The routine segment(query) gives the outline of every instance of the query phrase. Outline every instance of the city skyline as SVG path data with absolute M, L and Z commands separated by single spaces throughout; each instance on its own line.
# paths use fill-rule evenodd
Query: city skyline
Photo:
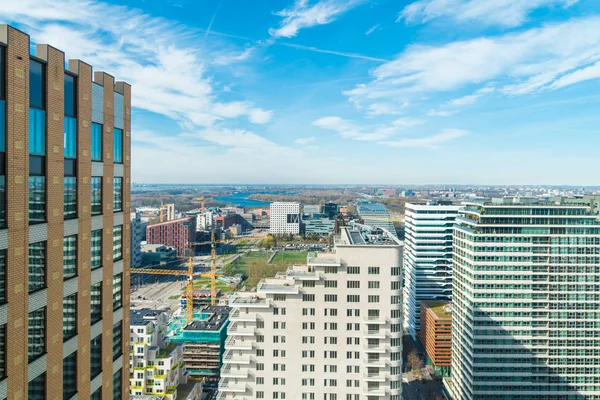
M 234 182 L 369 183 L 535 184 L 595 185 L 593 164 L 600 139 L 592 128 L 600 119 L 594 109 L 600 69 L 595 60 L 600 51 L 599 4 L 588 0 L 543 0 L 533 3 L 429 0 L 399 2 L 358 0 L 282 1 L 275 4 L 242 4 L 229 1 L 195 2 L 184 0 L 156 2 L 114 0 L 110 1 L 7 1 L 0 12 L 0 19 L 28 31 L 34 43 L 57 43 L 72 58 L 79 58 L 123 78 L 135 88 L 133 95 L 132 177 L 134 181 L 192 183 L 202 179 L 203 183 Z

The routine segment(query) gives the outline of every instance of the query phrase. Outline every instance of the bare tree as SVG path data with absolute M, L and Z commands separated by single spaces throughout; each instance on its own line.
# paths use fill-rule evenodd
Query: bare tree
M 423 366 L 424 368 L 424 363 L 422 359 L 419 355 L 417 351 L 413 349 L 408 355 L 407 358 L 407 363 L 413 373 L 419 380 L 423 378 L 422 371 Z

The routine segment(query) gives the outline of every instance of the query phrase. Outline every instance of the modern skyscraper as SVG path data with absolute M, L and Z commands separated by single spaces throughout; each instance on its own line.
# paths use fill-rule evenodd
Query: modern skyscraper
M 401 324 L 401 287 L 402 243 L 389 233 L 355 226 L 342 228 L 341 233 L 335 240 L 335 253 L 313 254 L 308 256 L 307 265 L 290 267 L 287 272 L 259 282 L 256 292 L 240 292 L 228 302 L 232 308 L 219 387 L 219 399 L 365 399 L 378 398 L 401 400 L 402 333 Z
M 103 72 L 92 73 L 92 67 L 80 60 L 69 60 L 66 71 L 64 53 L 47 44 L 37 44 L 34 56 L 30 55 L 30 40 L 28 35 L 8 25 L 0 26 L 0 283 L 0 398 L 47 399 L 128 399 L 129 359 L 129 216 L 123 213 L 130 208 L 130 86 Z
M 300 234 L 300 207 L 299 203 L 287 202 L 275 202 L 270 204 L 270 227 L 269 232 L 272 234 Z
M 364 222 L 365 224 L 383 228 L 389 231 L 395 236 L 397 235 L 390 213 L 384 205 L 379 203 L 359 203 L 357 206 L 357 211 L 360 217 Z
M 522 204 L 493 199 L 493 201 L 467 202 L 455 229 L 454 242 L 452 334 L 452 379 L 449 386 L 455 400 L 519 399 L 524 400 L 592 399 L 600 397 L 600 313 L 598 307 L 600 299 L 600 216 L 587 205 L 562 199 L 558 202 L 533 202 Z
M 452 293 L 452 236 L 455 222 L 460 206 L 429 204 L 413 204 L 407 203 L 405 211 L 404 284 L 404 323 L 407 330 L 416 341 L 420 326 L 420 300 L 433 300 L 450 301 Z

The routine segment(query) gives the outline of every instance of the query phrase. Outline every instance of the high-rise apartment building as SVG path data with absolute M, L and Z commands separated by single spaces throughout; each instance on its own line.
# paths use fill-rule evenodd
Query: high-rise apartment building
M 359 217 L 363 220 L 365 224 L 385 229 L 392 233 L 395 237 L 397 234 L 390 213 L 384 205 L 379 203 L 359 203 L 357 206 L 357 210 Z
M 455 222 L 460 206 L 429 204 L 414 204 L 406 203 L 405 208 L 404 286 L 403 300 L 404 304 L 404 317 L 403 321 L 407 330 L 415 340 L 420 329 L 420 300 L 429 300 L 450 301 L 452 293 L 452 236 Z
M 131 212 L 130 217 L 130 234 L 131 238 L 130 240 L 131 252 L 130 256 L 131 262 L 130 268 L 138 268 L 142 266 L 143 258 L 141 249 L 141 245 L 143 234 L 145 230 L 145 226 L 141 220 L 141 212 Z
M 533 202 L 522 204 L 494 199 L 488 202 L 466 202 L 462 217 L 458 217 L 454 235 L 452 335 L 452 379 L 449 386 L 455 400 L 483 400 L 496 399 L 533 400 L 594 399 L 600 397 L 600 274 L 600 216 L 588 205 L 564 199 L 554 202 Z
M 306 265 L 290 267 L 287 272 L 259 282 L 256 292 L 240 292 L 228 302 L 232 310 L 223 360 L 218 399 L 352 399 L 401 399 L 402 330 L 401 325 L 401 285 L 402 243 L 392 234 L 357 226 L 343 228 L 335 241 L 335 253 L 309 254 Z
M 291 202 L 275 202 L 270 204 L 270 227 L 269 232 L 272 234 L 300 234 L 300 204 Z
M 103 72 L 92 72 L 92 67 L 81 60 L 69 60 L 66 71 L 64 53 L 49 45 L 38 43 L 34 56 L 30 54 L 30 39 L 28 35 L 8 25 L 0 26 L 0 283 L 0 399 L 128 399 L 129 360 L 129 217 L 130 197 L 130 125 L 131 103 L 130 86 Z

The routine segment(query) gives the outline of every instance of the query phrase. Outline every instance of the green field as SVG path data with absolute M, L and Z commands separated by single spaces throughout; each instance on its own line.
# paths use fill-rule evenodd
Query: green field
M 282 272 L 287 270 L 288 266 L 295 264 L 305 264 L 306 260 L 307 252 L 295 252 L 290 251 L 286 252 L 279 252 L 274 258 L 271 263 L 267 262 L 272 253 L 264 252 L 250 252 L 243 255 L 233 263 L 228 265 L 224 269 L 225 275 L 245 274 L 248 278 L 246 284 L 246 289 L 254 288 L 261 279 L 270 277 L 274 277 L 277 272 Z

